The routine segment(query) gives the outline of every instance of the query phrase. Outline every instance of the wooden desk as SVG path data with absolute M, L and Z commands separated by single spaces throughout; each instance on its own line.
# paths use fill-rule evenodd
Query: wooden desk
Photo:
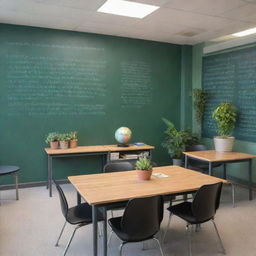
M 226 163 L 244 162 L 248 162 L 248 177 L 249 185 L 248 183 L 249 195 L 249 199 L 252 200 L 252 159 L 256 157 L 256 155 L 249 154 L 237 152 L 221 152 L 213 150 L 208 150 L 204 151 L 201 151 L 183 152 L 185 155 L 185 168 L 187 168 L 188 158 L 191 158 L 200 160 L 205 161 L 209 163 L 209 170 L 208 168 L 209 175 L 212 175 L 212 163 L 223 163 L 224 165 L 224 179 L 226 179 Z
M 110 153 L 112 152 L 131 151 L 149 151 L 149 155 L 150 159 L 152 154 L 151 151 L 154 147 L 149 145 L 137 146 L 132 145 L 128 147 L 118 147 L 115 145 L 97 145 L 95 146 L 79 146 L 75 148 L 61 149 L 57 149 L 45 148 L 45 151 L 48 156 L 48 171 L 47 173 L 48 177 L 47 188 L 49 188 L 49 195 L 51 198 L 52 194 L 52 183 L 53 173 L 52 162 L 53 158 L 77 157 L 89 156 L 91 155 L 96 156 L 102 156 L 102 171 L 105 164 L 110 161 Z
M 160 172 L 169 176 L 166 178 L 159 178 L 152 176 L 151 181 L 138 181 L 137 178 L 136 171 L 131 171 L 110 173 L 74 176 L 68 177 L 70 181 L 83 198 L 92 206 L 93 212 L 93 255 L 98 256 L 98 246 L 97 213 L 97 208 L 103 208 L 104 215 L 106 216 L 106 205 L 125 201 L 137 197 L 144 197 L 158 195 L 175 195 L 192 192 L 198 190 L 203 185 L 216 183 L 218 182 L 229 183 L 228 181 L 218 178 L 210 176 L 191 170 L 176 166 L 165 166 L 153 168 L 153 172 Z M 107 224 L 105 218 L 103 236 L 104 234 L 104 256 L 107 256 Z

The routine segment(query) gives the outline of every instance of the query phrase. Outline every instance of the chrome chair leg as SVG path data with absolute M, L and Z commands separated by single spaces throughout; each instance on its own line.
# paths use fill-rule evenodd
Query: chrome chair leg
M 119 247 L 119 256 L 123 256 L 122 255 L 123 246 L 127 243 L 125 242 L 123 242 Z
M 161 256 L 165 256 L 164 255 L 161 245 L 160 241 L 156 238 L 154 237 L 153 239 L 157 244 L 161 253 Z
M 212 218 L 212 222 L 213 224 L 218 237 L 218 239 L 222 249 L 222 253 L 225 254 L 226 254 L 226 252 L 223 244 L 220 236 L 216 225 L 213 219 Z
M 56 247 L 60 244 L 58 244 L 64 230 L 67 222 L 66 220 L 62 228 L 56 243 L 55 245 Z
M 15 180 L 16 194 L 16 200 L 19 200 L 18 187 L 18 175 L 16 172 L 14 175 Z
M 190 224 L 187 224 L 186 227 L 188 242 L 188 255 L 191 256 L 192 256 L 191 243 L 191 237 Z
M 167 226 L 165 231 L 163 235 L 162 242 L 163 243 L 165 243 L 165 239 L 169 228 L 170 226 L 170 225 L 172 214 L 171 212 L 170 214 Z
M 77 230 L 78 229 L 83 226 L 85 225 L 80 225 L 76 226 L 76 227 L 72 233 L 72 234 L 64 251 L 63 256 L 65 256 L 69 247 L 71 243 L 75 233 Z
M 113 234 L 113 230 L 111 230 L 111 231 L 108 238 L 107 245 L 109 245 Z

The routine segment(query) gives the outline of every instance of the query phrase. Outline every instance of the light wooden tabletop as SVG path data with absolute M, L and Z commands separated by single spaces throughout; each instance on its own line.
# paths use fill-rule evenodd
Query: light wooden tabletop
M 184 154 L 189 156 L 195 158 L 211 162 L 231 161 L 248 159 L 256 158 L 256 155 L 249 154 L 237 152 L 223 152 L 212 150 L 208 150 L 204 151 L 199 151 L 183 152 Z
M 169 176 L 166 178 L 160 178 L 152 176 L 151 180 L 147 181 L 138 181 L 136 171 L 117 172 L 111 173 L 105 173 L 88 175 L 70 176 L 68 178 L 80 194 L 89 204 L 94 205 L 124 201 L 137 197 L 144 197 L 156 195 L 161 195 L 174 194 L 196 190 L 206 184 L 211 184 L 222 181 L 224 183 L 229 183 L 228 181 L 218 178 L 210 176 L 194 171 L 176 166 L 165 166 L 161 167 L 157 167 L 153 169 L 153 173 L 163 173 Z
M 123 151 L 138 150 L 149 150 L 154 149 L 154 147 L 149 145 L 145 145 L 141 146 L 130 145 L 129 147 L 119 147 L 116 145 L 97 145 L 95 146 L 79 146 L 75 148 L 61 149 L 57 149 L 45 148 L 45 152 L 50 155 L 67 154 L 86 153 L 105 152 Z

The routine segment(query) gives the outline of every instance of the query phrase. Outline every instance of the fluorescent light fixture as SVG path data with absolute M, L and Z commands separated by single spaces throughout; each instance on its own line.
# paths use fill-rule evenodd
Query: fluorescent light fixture
M 249 35 L 256 33 L 256 27 L 254 28 L 249 29 L 236 33 L 232 34 L 232 35 L 237 37 L 241 37 Z
M 96 11 L 100 12 L 118 15 L 131 17 L 136 18 L 143 18 L 158 9 L 159 7 L 157 6 L 145 4 L 135 2 L 120 0 L 108 0 Z

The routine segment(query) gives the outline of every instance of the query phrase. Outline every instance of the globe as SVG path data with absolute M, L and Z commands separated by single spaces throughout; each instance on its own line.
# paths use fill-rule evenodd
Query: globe
M 132 133 L 130 129 L 127 127 L 121 127 L 117 129 L 115 133 L 115 138 L 119 144 L 119 146 L 129 146 L 126 144 L 130 141 Z

